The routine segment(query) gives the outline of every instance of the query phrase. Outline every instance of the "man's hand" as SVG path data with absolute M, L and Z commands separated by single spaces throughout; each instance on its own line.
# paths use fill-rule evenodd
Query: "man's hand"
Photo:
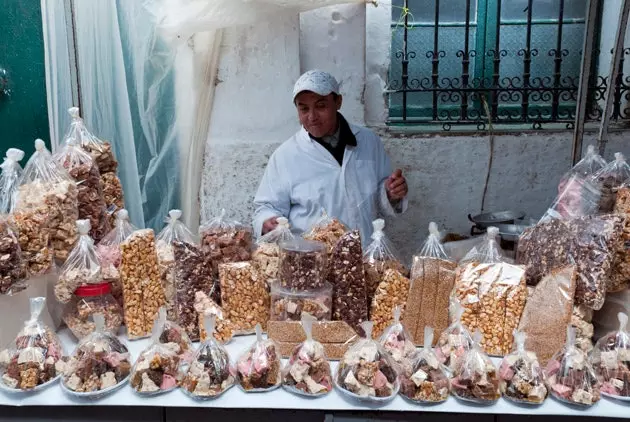
M 279 217 L 274 217 L 267 219 L 263 224 L 262 229 L 262 233 L 263 235 L 268 233 L 276 228 L 278 224 L 277 219 Z
M 387 193 L 388 198 L 390 202 L 399 201 L 403 199 L 407 195 L 408 191 L 407 183 L 405 178 L 402 174 L 402 170 L 398 169 L 387 179 L 385 186 Z

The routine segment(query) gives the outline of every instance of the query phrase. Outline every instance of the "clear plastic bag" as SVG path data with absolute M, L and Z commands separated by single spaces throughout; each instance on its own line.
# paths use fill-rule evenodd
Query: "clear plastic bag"
M 112 172 L 116 171 L 118 164 L 113 153 L 111 144 L 101 140 L 91 133 L 87 128 L 84 121 L 80 116 L 80 111 L 78 107 L 72 107 L 67 110 L 71 117 L 70 127 L 66 133 L 64 139 L 72 139 L 86 151 L 97 165 L 101 174 Z
M 62 268 L 55 289 L 55 296 L 60 302 L 65 304 L 69 302 L 73 293 L 80 285 L 99 284 L 103 282 L 100 263 L 94 247 L 94 241 L 89 237 L 90 228 L 90 224 L 89 220 L 79 220 L 76 222 L 77 230 L 80 235 L 79 241 L 68 257 Z
M 472 262 L 483 263 L 499 263 L 505 261 L 505 256 L 497 240 L 497 236 L 499 235 L 499 229 L 495 227 L 488 227 L 487 230 L 484 241 L 478 245 L 473 247 L 460 262 L 460 265 Z
M 0 255 L 2 258 L 0 261 L 0 294 L 5 295 L 9 295 L 17 293 L 26 288 L 27 266 L 23 256 L 18 238 L 11 225 L 8 216 L 4 215 L 0 215 Z
M 277 218 L 278 223 L 277 227 L 257 240 L 252 256 L 252 261 L 254 262 L 260 273 L 269 279 L 276 279 L 278 275 L 278 271 L 280 263 L 280 250 L 279 243 L 288 242 L 297 238 L 291 231 L 288 219 L 284 217 Z
M 594 343 L 593 345 L 594 326 L 592 323 L 593 313 L 594 311 L 584 305 L 578 305 L 573 307 L 573 314 L 571 318 L 571 325 L 576 329 L 576 347 L 588 354 L 593 350 Z
M 194 351 L 193 343 L 183 328 L 174 322 L 168 320 L 165 307 L 160 307 L 156 320 L 156 328 L 158 331 L 158 342 L 178 354 L 183 362 L 191 362 Z
M 385 221 L 382 219 L 378 219 L 372 222 L 373 228 L 373 232 L 371 237 L 372 241 L 365 249 L 363 256 L 363 260 L 366 277 L 367 289 L 368 305 L 371 306 L 372 300 L 385 274 L 386 270 L 393 269 L 405 276 L 409 276 L 409 272 L 400 258 L 400 255 L 391 242 L 384 233 Z
M 122 291 L 122 284 L 120 278 L 119 269 L 122 259 L 121 245 L 137 228 L 130 223 L 127 210 L 122 209 L 115 213 L 116 218 L 113 229 L 96 245 L 96 252 L 100 263 L 103 280 L 111 283 L 112 294 L 119 304 L 123 306 Z
M 215 319 L 213 337 L 222 344 L 226 344 L 230 342 L 235 332 L 235 327 L 222 308 L 203 292 L 197 291 L 195 294 L 195 298 L 194 307 L 199 316 L 199 324 L 200 340 L 204 341 L 208 338 L 208 333 L 205 328 L 204 323 L 204 319 L 212 315 Z
M 24 151 L 14 148 L 9 148 L 6 152 L 6 156 L 2 164 L 0 164 L 0 168 L 2 172 L 0 175 L 0 214 L 8 214 L 13 210 L 18 187 L 23 170 L 19 163 L 24 158 Z
M 588 145 L 585 153 L 581 160 L 576 163 L 573 167 L 568 174 L 578 174 L 584 177 L 590 176 L 596 173 L 600 170 L 607 165 L 606 160 L 598 154 L 594 145 Z
M 379 341 L 381 346 L 389 353 L 392 358 L 398 365 L 398 374 L 411 376 L 413 367 L 413 363 L 416 353 L 416 347 L 410 334 L 400 321 L 402 308 L 398 306 L 393 310 L 393 322 L 382 334 Z
M 592 177 L 585 177 L 579 174 L 573 174 L 561 181 L 558 187 L 558 194 L 539 222 L 555 219 L 565 220 L 593 214 L 597 212 L 602 192 L 600 184 Z
M 315 319 L 307 313 L 303 313 L 301 319 L 301 324 L 307 339 L 298 345 L 291 353 L 288 364 L 283 371 L 283 387 L 288 390 L 297 394 L 307 396 L 316 397 L 324 395 L 332 391 L 333 385 L 331 369 L 322 344 L 312 339 L 312 326 Z
M 544 372 L 551 395 L 561 401 L 574 405 L 591 406 L 600 400 L 600 388 L 598 379 L 592 366 L 588 359 L 586 354 L 575 346 L 575 329 L 570 326 L 567 329 L 566 343 L 562 350 L 555 354 L 553 358 L 548 362 Z
M 599 201 L 598 213 L 610 213 L 614 211 L 618 188 L 626 181 L 630 179 L 630 167 L 627 163 L 623 154 L 619 152 L 614 154 L 615 159 L 597 172 L 592 178 L 599 183 L 601 194 Z
M 522 332 L 514 332 L 515 344 L 515 351 L 505 357 L 502 362 L 499 371 L 501 393 L 506 398 L 517 403 L 530 404 L 541 404 L 546 399 L 548 391 L 544 381 L 543 371 L 535 353 L 526 350 L 525 343 L 527 335 Z
M 322 215 L 315 223 L 308 232 L 303 235 L 304 239 L 321 242 L 327 245 L 329 253 L 332 253 L 333 249 L 338 241 L 345 233 L 349 231 L 348 227 L 343 223 L 337 219 L 329 216 L 325 209 L 322 209 Z
M 321 288 L 296 291 L 282 287 L 278 281 L 272 281 L 271 286 L 271 306 L 270 321 L 299 321 L 304 313 L 308 313 L 319 321 L 327 321 L 331 320 L 333 301 L 333 288 L 329 283 L 325 283 Z
M 406 305 L 410 288 L 410 280 L 395 269 L 389 269 L 385 271 L 382 281 L 379 284 L 371 303 L 370 312 L 370 320 L 374 323 L 373 332 L 374 336 L 380 336 L 391 323 L 397 321 L 391 318 L 396 314 L 397 307 L 400 313 L 404 312 Z M 413 336 L 409 339 L 413 344 Z
M 458 300 L 454 298 L 452 308 L 454 309 L 453 316 L 453 322 L 447 329 L 442 332 L 437 343 L 435 352 L 441 363 L 453 370 L 459 368 L 464 355 L 471 349 L 473 340 L 470 333 L 466 327 L 462 324 L 461 319 L 465 310 Z
M 62 386 L 65 391 L 72 396 L 95 399 L 101 398 L 123 386 L 130 376 L 131 366 L 131 357 L 127 346 L 115 336 L 105 330 L 105 322 L 103 314 L 95 314 L 93 317 L 96 328 L 94 332 L 80 341 L 67 364 L 62 379 Z
M 451 380 L 451 386 L 454 396 L 460 399 L 481 404 L 491 404 L 496 402 L 501 396 L 499 385 L 499 379 L 496 368 L 490 359 L 483 351 L 481 347 L 481 343 L 482 335 L 480 331 L 476 331 L 473 337 L 473 343 L 471 349 L 466 352 L 463 357 L 459 366 L 453 372 L 453 377 Z
M 180 344 L 175 342 L 162 343 L 161 339 L 166 321 L 166 315 L 162 307 L 153 327 L 151 339 L 151 344 L 141 352 L 131 372 L 130 381 L 131 387 L 138 393 L 144 395 L 154 395 L 168 392 L 178 387 L 179 384 L 183 378 L 183 374 L 188 370 Z M 180 335 L 182 331 L 180 328 Z
M 80 219 L 89 219 L 91 226 L 90 236 L 98 242 L 110 231 L 107 209 L 104 199 L 100 177 L 100 173 L 96 164 L 92 159 L 90 155 L 83 150 L 75 139 L 71 138 L 66 138 L 64 147 L 59 150 L 53 157 L 54 161 L 65 169 L 76 183 L 78 190 L 78 210 Z
M 168 318 L 172 320 L 176 320 L 175 302 L 176 290 L 175 286 L 174 273 L 175 259 L 173 245 L 174 241 L 184 242 L 191 245 L 195 245 L 199 242 L 190 230 L 180 219 L 182 214 L 182 210 L 170 210 L 167 218 L 165 219 L 166 225 L 156 237 L 156 247 L 161 279 L 165 295 L 166 305 Z
M 424 345 L 424 326 L 433 326 L 435 341 L 449 325 L 449 306 L 450 296 L 455 283 L 457 264 L 449 259 L 441 243 L 437 225 L 431 221 L 429 225 L 429 234 L 420 251 L 413 258 L 410 287 L 403 319 L 413 338 L 416 345 Z
M 621 215 L 625 218 L 623 224 L 621 236 L 621 241 L 617 250 L 612 270 L 607 288 L 607 293 L 614 293 L 622 291 L 629 287 L 630 283 L 630 186 L 628 181 L 617 189 L 614 213 Z
M 280 350 L 274 341 L 270 339 L 263 339 L 261 325 L 257 324 L 255 328 L 256 336 L 255 342 L 239 357 L 237 365 L 237 374 L 240 387 L 246 392 L 261 392 L 273 390 L 281 385 L 282 379 L 280 354 Z
M 372 339 L 372 323 L 368 321 L 361 324 L 365 337 L 353 344 L 340 361 L 333 381 L 343 394 L 349 397 L 368 402 L 384 402 L 393 399 L 398 393 L 400 386 L 399 375 L 397 371 L 397 365 L 387 351 L 376 341 Z
M 607 334 L 598 341 L 590 357 L 593 366 L 601 386 L 601 394 L 612 397 L 628 400 L 630 397 L 630 336 L 627 331 L 628 316 L 621 312 L 618 314 L 619 326 L 618 330 Z
M 193 358 L 189 369 L 182 383 L 182 390 L 189 396 L 195 399 L 209 399 L 218 397 L 233 386 L 235 382 L 235 370 L 230 362 L 230 358 L 226 349 L 210 335 L 200 346 Z M 205 331 L 214 335 L 215 321 L 215 315 L 205 316 Z
M 40 320 L 40 316 L 46 305 L 45 298 L 41 297 L 30 298 L 30 318 L 25 323 L 13 342 L 5 349 L 0 352 L 0 386 L 7 391 L 36 391 L 54 382 L 64 372 L 64 351 L 61 343 L 54 331 Z
M 295 238 L 291 240 L 282 242 L 279 245 L 280 254 L 279 259 L 278 280 L 281 287 L 285 289 L 300 292 L 306 290 L 317 290 L 323 288 L 326 281 L 327 258 L 326 245 L 320 242 L 311 241 L 300 238 Z
M 433 335 L 433 329 L 430 327 L 425 327 L 424 331 L 424 348 L 416 354 L 411 364 L 411 370 L 407 373 L 400 373 L 401 383 L 400 394 L 413 402 L 424 403 L 439 403 L 447 400 L 450 392 L 449 369 L 440 363 L 438 358 L 432 349 Z
M 24 224 L 20 225 L 20 238 L 24 237 L 24 243 L 21 239 L 22 249 L 33 255 L 33 261 L 29 258 L 30 263 L 40 258 L 53 255 L 61 261 L 65 260 L 77 241 L 77 235 L 75 223 L 79 218 L 78 205 L 78 190 L 76 184 L 65 170 L 54 162 L 50 153 L 45 147 L 44 141 L 38 138 L 35 142 L 35 152 L 30 158 L 24 168 L 17 194 L 14 210 L 16 221 L 21 213 Z

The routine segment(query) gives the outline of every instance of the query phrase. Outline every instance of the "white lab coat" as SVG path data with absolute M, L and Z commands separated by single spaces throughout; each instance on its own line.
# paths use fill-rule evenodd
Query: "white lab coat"
M 349 125 L 357 141 L 357 146 L 346 146 L 342 167 L 337 161 L 325 148 L 311 138 L 304 127 L 278 148 L 271 156 L 254 200 L 255 208 L 253 224 L 256 235 L 260 236 L 263 224 L 269 217 L 288 217 L 292 230 L 299 233 L 306 231 L 321 217 L 323 208 L 331 216 L 339 219 L 352 229 L 359 229 L 364 242 L 368 240 L 372 232 L 372 221 L 380 215 L 392 217 L 405 211 L 408 205 L 406 198 L 401 201 L 396 210 L 390 205 L 385 188 L 385 182 L 392 172 L 390 161 L 378 136 L 369 129 L 353 125 Z

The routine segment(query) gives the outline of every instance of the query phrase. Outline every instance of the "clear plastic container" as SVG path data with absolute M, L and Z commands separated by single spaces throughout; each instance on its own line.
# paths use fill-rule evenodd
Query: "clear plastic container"
M 331 320 L 332 312 L 332 303 L 333 289 L 332 285 L 325 283 L 321 288 L 305 291 L 297 292 L 282 287 L 280 281 L 273 281 L 271 284 L 271 308 L 270 317 L 272 321 L 300 321 L 303 313 L 308 313 L 314 317 L 317 321 L 327 321 Z
M 76 290 L 72 299 L 65 307 L 63 316 L 63 320 L 71 331 L 78 339 L 82 339 L 94 331 L 96 327 L 93 321 L 93 315 L 97 313 L 103 314 L 105 321 L 104 330 L 116 336 L 123 322 L 123 313 L 122 309 L 111 293 L 111 287 L 110 283 L 103 283 L 101 284 L 81 286 Z
M 326 278 L 326 266 L 327 254 L 326 245 L 322 243 L 314 241 L 310 241 L 298 238 L 292 240 L 284 241 L 279 244 L 280 248 L 280 254 L 278 276 L 278 280 L 283 288 L 299 291 L 318 289 L 324 286 Z

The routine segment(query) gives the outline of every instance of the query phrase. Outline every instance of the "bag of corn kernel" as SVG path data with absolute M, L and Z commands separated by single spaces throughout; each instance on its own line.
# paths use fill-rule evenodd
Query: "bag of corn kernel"
M 408 331 L 400 321 L 402 307 L 396 306 L 393 312 L 393 324 L 386 329 L 380 337 L 379 341 L 381 345 L 388 352 L 392 358 L 399 366 L 397 373 L 411 375 L 412 364 L 416 354 L 416 348 L 412 338 Z
M 372 301 L 370 309 L 370 319 L 374 324 L 373 332 L 375 337 L 381 335 L 390 323 L 394 321 L 393 317 L 398 309 L 400 315 L 405 309 L 407 302 L 410 285 L 410 280 L 398 271 L 393 269 L 389 269 L 385 271 L 383 279 L 378 286 Z

